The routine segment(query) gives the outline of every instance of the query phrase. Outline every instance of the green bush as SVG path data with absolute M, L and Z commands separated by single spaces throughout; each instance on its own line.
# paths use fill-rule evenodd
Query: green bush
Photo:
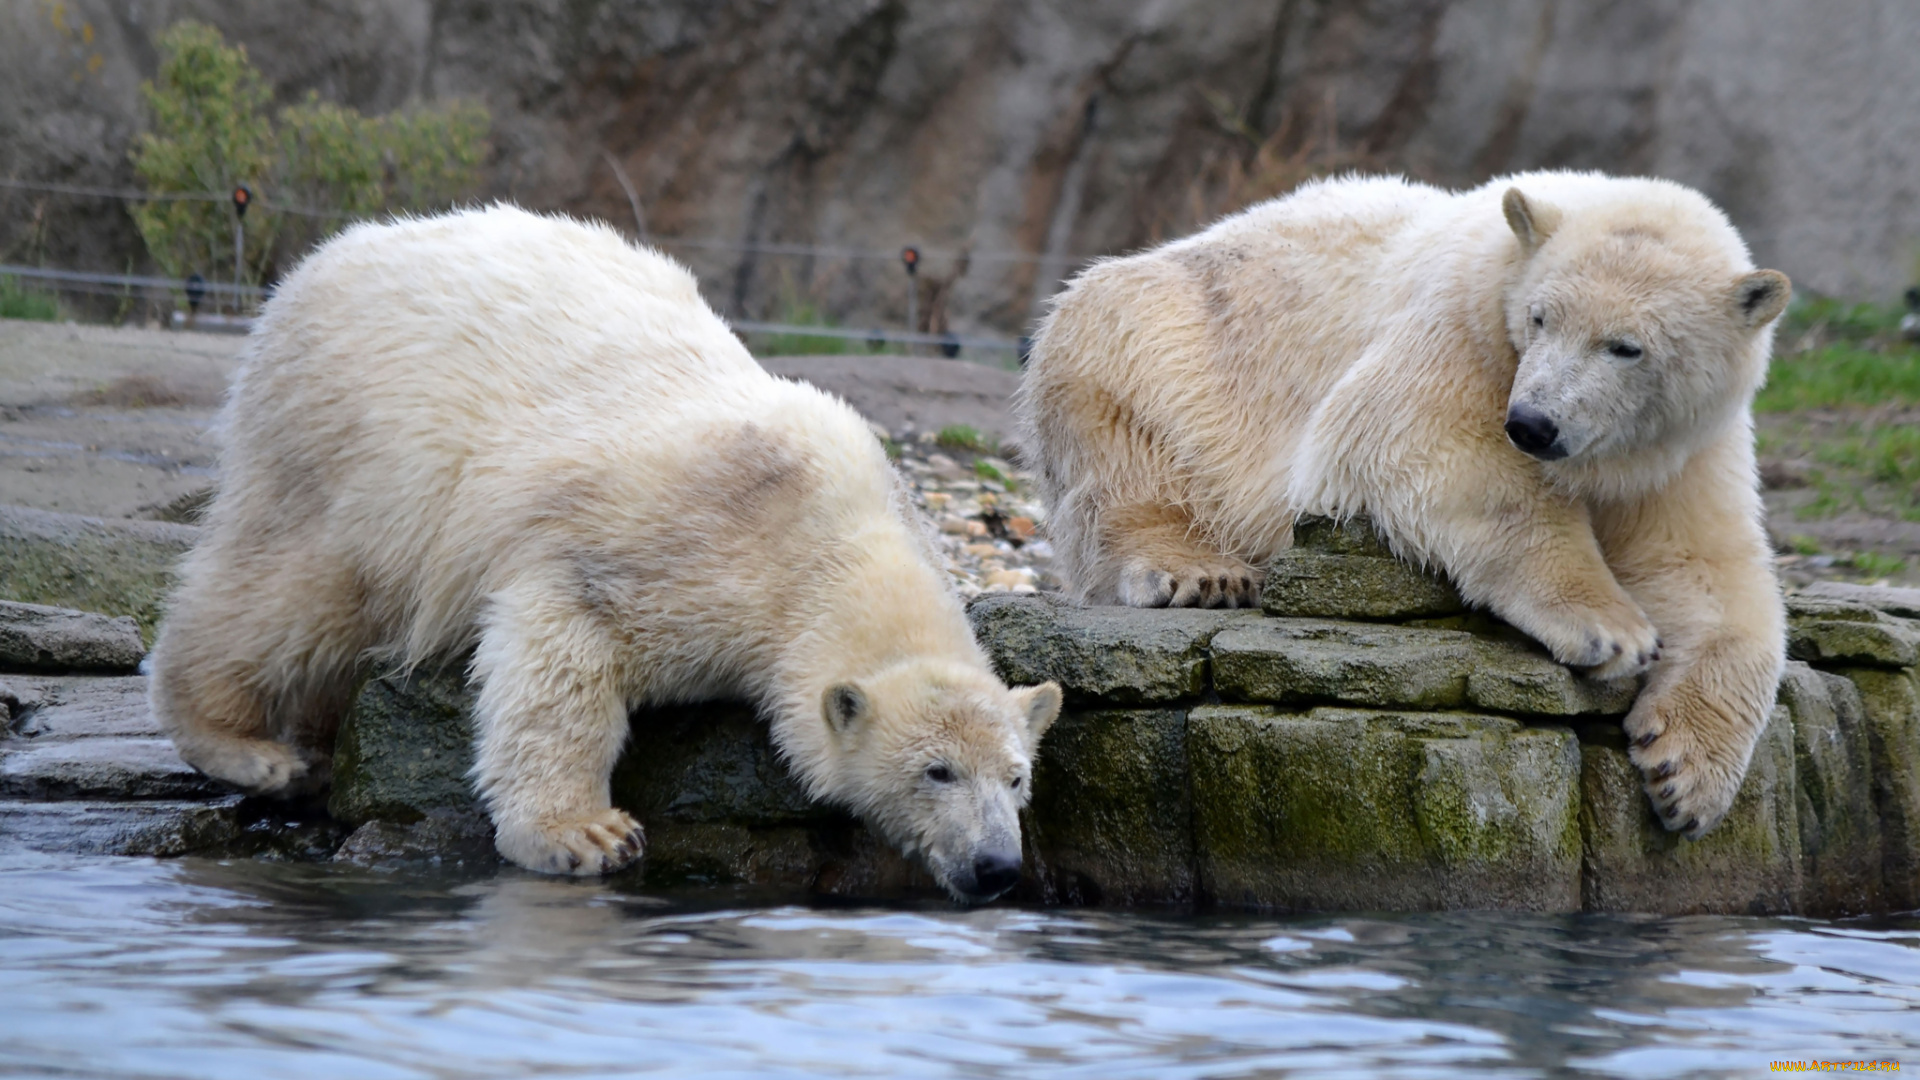
M 59 316 L 59 308 L 54 298 L 49 294 L 23 286 L 17 279 L 11 276 L 0 276 L 0 318 L 45 321 L 56 321 Z
M 137 207 L 133 214 L 153 258 L 170 277 L 198 272 L 215 281 L 233 280 L 234 209 L 224 195 L 244 183 L 255 197 L 245 220 L 246 244 L 239 278 L 256 285 L 276 270 L 288 267 L 316 243 L 349 224 L 387 211 L 440 209 L 470 196 L 478 187 L 491 119 L 483 106 L 464 102 L 371 118 L 313 95 L 268 117 L 270 91 L 240 46 L 228 46 L 217 29 L 184 21 L 163 32 L 156 41 L 162 60 L 156 79 L 141 86 L 154 126 L 138 138 L 132 155 L 137 174 L 152 194 L 220 194 L 218 200 L 153 200 Z

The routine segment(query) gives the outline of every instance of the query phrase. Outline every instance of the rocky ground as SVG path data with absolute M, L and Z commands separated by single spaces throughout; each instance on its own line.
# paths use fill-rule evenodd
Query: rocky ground
M 234 335 L 0 321 L 0 504 L 97 517 L 190 521 L 211 486 L 215 447 L 208 429 L 243 340 Z M 930 358 L 877 355 L 776 357 L 761 361 L 774 373 L 815 383 L 846 398 L 886 434 L 938 530 L 962 593 L 1055 588 L 1042 508 L 1010 438 L 1009 404 L 1019 373 L 991 364 Z M 1873 409 L 1817 409 L 1761 415 L 1758 424 L 1769 522 L 1790 588 L 1824 580 L 1920 584 L 1920 490 L 1882 462 L 1902 431 L 1920 430 L 1920 411 L 1896 404 Z

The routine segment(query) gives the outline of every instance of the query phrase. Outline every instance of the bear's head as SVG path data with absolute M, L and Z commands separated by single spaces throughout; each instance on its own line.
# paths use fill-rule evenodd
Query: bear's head
M 1569 470 L 1590 463 L 1616 469 L 1622 459 L 1649 454 L 1669 469 L 1717 434 L 1729 419 L 1746 409 L 1765 376 L 1772 323 L 1789 302 L 1791 283 L 1778 271 L 1752 269 L 1743 245 L 1722 214 L 1696 192 L 1654 181 L 1616 181 L 1621 195 L 1609 202 L 1565 210 L 1510 188 L 1502 200 L 1505 217 L 1521 248 L 1522 263 L 1505 299 L 1506 332 L 1519 357 L 1504 426 L 1512 445 L 1544 462 L 1566 462 Z
M 919 858 L 956 900 L 986 902 L 1010 889 L 1019 879 L 1022 855 L 1019 813 L 1030 797 L 1033 758 L 1041 738 L 1059 713 L 1062 697 L 1056 683 L 1011 690 L 983 670 L 963 664 L 917 661 L 899 664 L 860 680 L 834 684 L 825 691 L 821 705 L 830 734 L 838 798 L 905 854 Z

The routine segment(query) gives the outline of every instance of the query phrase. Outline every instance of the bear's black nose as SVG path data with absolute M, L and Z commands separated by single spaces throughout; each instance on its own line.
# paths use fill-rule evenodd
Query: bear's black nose
M 991 853 L 977 858 L 973 868 L 976 891 L 980 896 L 995 896 L 1006 891 L 1018 883 L 1021 870 L 1021 857 L 1016 853 Z
M 1541 460 L 1549 461 L 1567 457 L 1566 449 L 1558 444 L 1558 429 L 1554 421 L 1543 414 L 1525 405 L 1515 405 L 1510 408 L 1505 426 L 1506 433 L 1517 448 Z

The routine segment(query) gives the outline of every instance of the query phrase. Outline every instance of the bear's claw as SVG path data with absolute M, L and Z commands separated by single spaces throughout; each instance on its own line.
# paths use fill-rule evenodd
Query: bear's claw
M 581 876 L 609 873 L 631 864 L 644 850 L 644 830 L 640 824 L 620 810 L 610 809 L 589 817 L 546 821 L 528 827 L 499 827 L 496 843 L 502 855 L 522 867 L 544 873 Z
M 1167 569 L 1140 561 L 1124 575 L 1119 590 L 1122 603 L 1139 607 L 1174 607 L 1233 608 L 1258 606 L 1258 576 L 1243 563 L 1222 557 L 1199 560 L 1191 565 Z

